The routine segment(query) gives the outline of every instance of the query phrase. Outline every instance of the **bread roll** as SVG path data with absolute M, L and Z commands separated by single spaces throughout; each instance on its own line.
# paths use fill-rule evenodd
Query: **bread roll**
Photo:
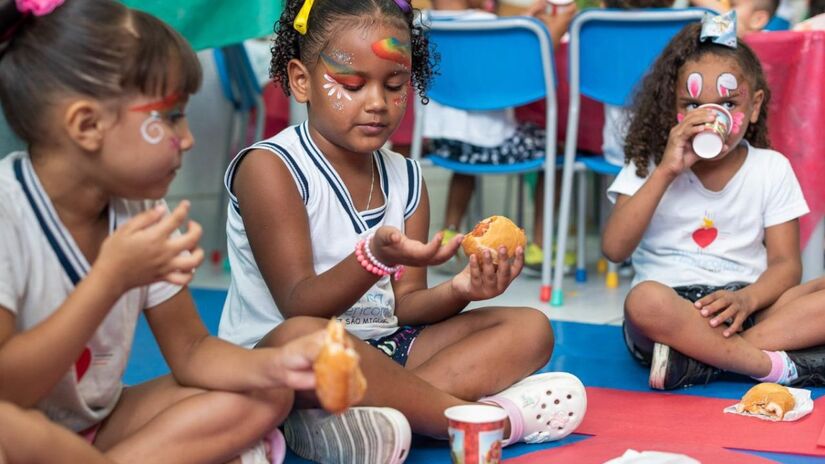
M 741 401 L 736 407 L 738 412 L 745 412 L 753 414 L 757 414 L 782 419 L 787 412 L 793 409 L 795 405 L 795 401 L 791 393 L 787 387 L 774 383 L 760 383 L 746 392 Z
M 503 216 L 491 216 L 479 222 L 471 232 L 466 234 L 462 242 L 463 250 L 467 256 L 476 255 L 477 259 L 482 262 L 484 250 L 489 250 L 494 264 L 498 264 L 498 249 L 502 246 L 506 247 L 508 259 L 514 257 L 516 248 L 520 246 L 524 248 L 526 244 L 526 238 L 524 230 L 520 228 L 509 219 Z
M 363 398 L 367 384 L 359 366 L 359 357 L 356 351 L 352 348 L 350 339 L 346 335 L 344 325 L 334 317 L 328 324 L 325 342 L 323 347 L 313 366 L 316 377 L 316 393 L 322 407 L 330 413 L 340 414 Z

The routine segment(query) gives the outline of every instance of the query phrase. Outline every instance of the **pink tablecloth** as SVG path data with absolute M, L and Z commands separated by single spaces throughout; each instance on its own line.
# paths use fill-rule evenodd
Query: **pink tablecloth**
M 814 31 L 802 32 L 784 31 L 750 35 L 746 40 L 761 59 L 772 94 L 772 99 L 769 109 L 769 124 L 772 146 L 788 157 L 800 182 L 811 212 L 801 220 L 801 244 L 806 244 L 815 226 L 825 215 L 825 31 Z

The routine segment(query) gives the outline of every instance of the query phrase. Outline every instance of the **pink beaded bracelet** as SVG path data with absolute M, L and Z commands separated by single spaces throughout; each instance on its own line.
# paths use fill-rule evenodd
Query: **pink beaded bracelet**
M 392 275 L 394 280 L 399 280 L 403 275 L 406 268 L 402 265 L 398 265 L 391 267 L 384 264 L 377 260 L 372 253 L 370 248 L 370 244 L 374 234 L 371 234 L 365 239 L 359 241 L 356 245 L 355 249 L 356 259 L 363 268 L 369 272 L 382 277 L 388 275 Z

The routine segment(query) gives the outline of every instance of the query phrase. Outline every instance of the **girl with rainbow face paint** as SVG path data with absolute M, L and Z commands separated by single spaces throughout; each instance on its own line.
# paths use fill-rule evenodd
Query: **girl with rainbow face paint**
M 338 461 L 339 444 L 347 462 L 400 462 L 409 448 L 410 431 L 447 439 L 446 407 L 485 400 L 506 407 L 522 396 L 564 391 L 564 397 L 544 412 L 565 417 L 563 425 L 537 420 L 531 405 L 511 406 L 505 432 L 506 442 L 558 440 L 575 429 L 584 414 L 584 389 L 574 376 L 558 373 L 523 378 L 547 362 L 552 350 L 552 331 L 545 314 L 531 308 L 499 308 L 461 313 L 469 302 L 491 298 L 504 292 L 523 267 L 523 248 L 509 261 L 505 249 L 489 251 L 482 259 L 475 258 L 451 280 L 431 289 L 426 282 L 427 267 L 449 260 L 458 250 L 461 235 L 443 244 L 440 233 L 429 239 L 429 203 L 418 163 L 383 148 L 405 112 L 409 91 L 423 95 L 433 70 L 425 35 L 413 21 L 414 10 L 403 0 L 296 0 L 288 2 L 279 22 L 273 51 L 272 76 L 299 102 L 307 104 L 308 120 L 243 150 L 230 165 L 225 177 L 232 200 L 227 227 L 230 249 L 236 250 L 228 301 L 218 334 L 247 347 L 277 346 L 305 332 L 324 327 L 333 316 L 345 323 L 366 375 L 367 389 L 357 414 L 334 416 L 319 414 L 314 396 L 300 396 L 300 409 L 287 420 L 287 440 L 299 456 L 318 462 Z M 319 430 L 329 437 L 343 431 L 367 449 L 353 449 L 345 443 L 319 443 L 311 436 Z M 379 449 L 386 453 L 376 459 L 371 453 Z M 493 265 L 493 253 L 501 264 Z

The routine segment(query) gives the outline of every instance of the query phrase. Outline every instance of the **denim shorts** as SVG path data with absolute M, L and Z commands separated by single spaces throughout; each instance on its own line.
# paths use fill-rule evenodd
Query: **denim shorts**
M 388 356 L 402 367 L 406 365 L 409 353 L 414 342 L 422 330 L 426 327 L 425 325 L 415 326 L 406 325 L 399 328 L 393 333 L 389 335 L 375 339 L 369 339 L 365 341 Z
M 673 287 L 673 290 L 681 297 L 693 303 L 706 296 L 720 290 L 735 291 L 745 288 L 748 284 L 741 282 L 733 282 L 722 286 L 713 286 L 698 284 Z M 650 366 L 652 359 L 652 352 L 648 353 L 640 349 L 632 339 L 628 331 L 626 321 L 623 324 L 623 334 L 626 345 L 631 355 L 638 361 L 645 366 Z M 745 330 L 751 328 L 756 322 L 753 314 L 744 321 L 742 329 Z

